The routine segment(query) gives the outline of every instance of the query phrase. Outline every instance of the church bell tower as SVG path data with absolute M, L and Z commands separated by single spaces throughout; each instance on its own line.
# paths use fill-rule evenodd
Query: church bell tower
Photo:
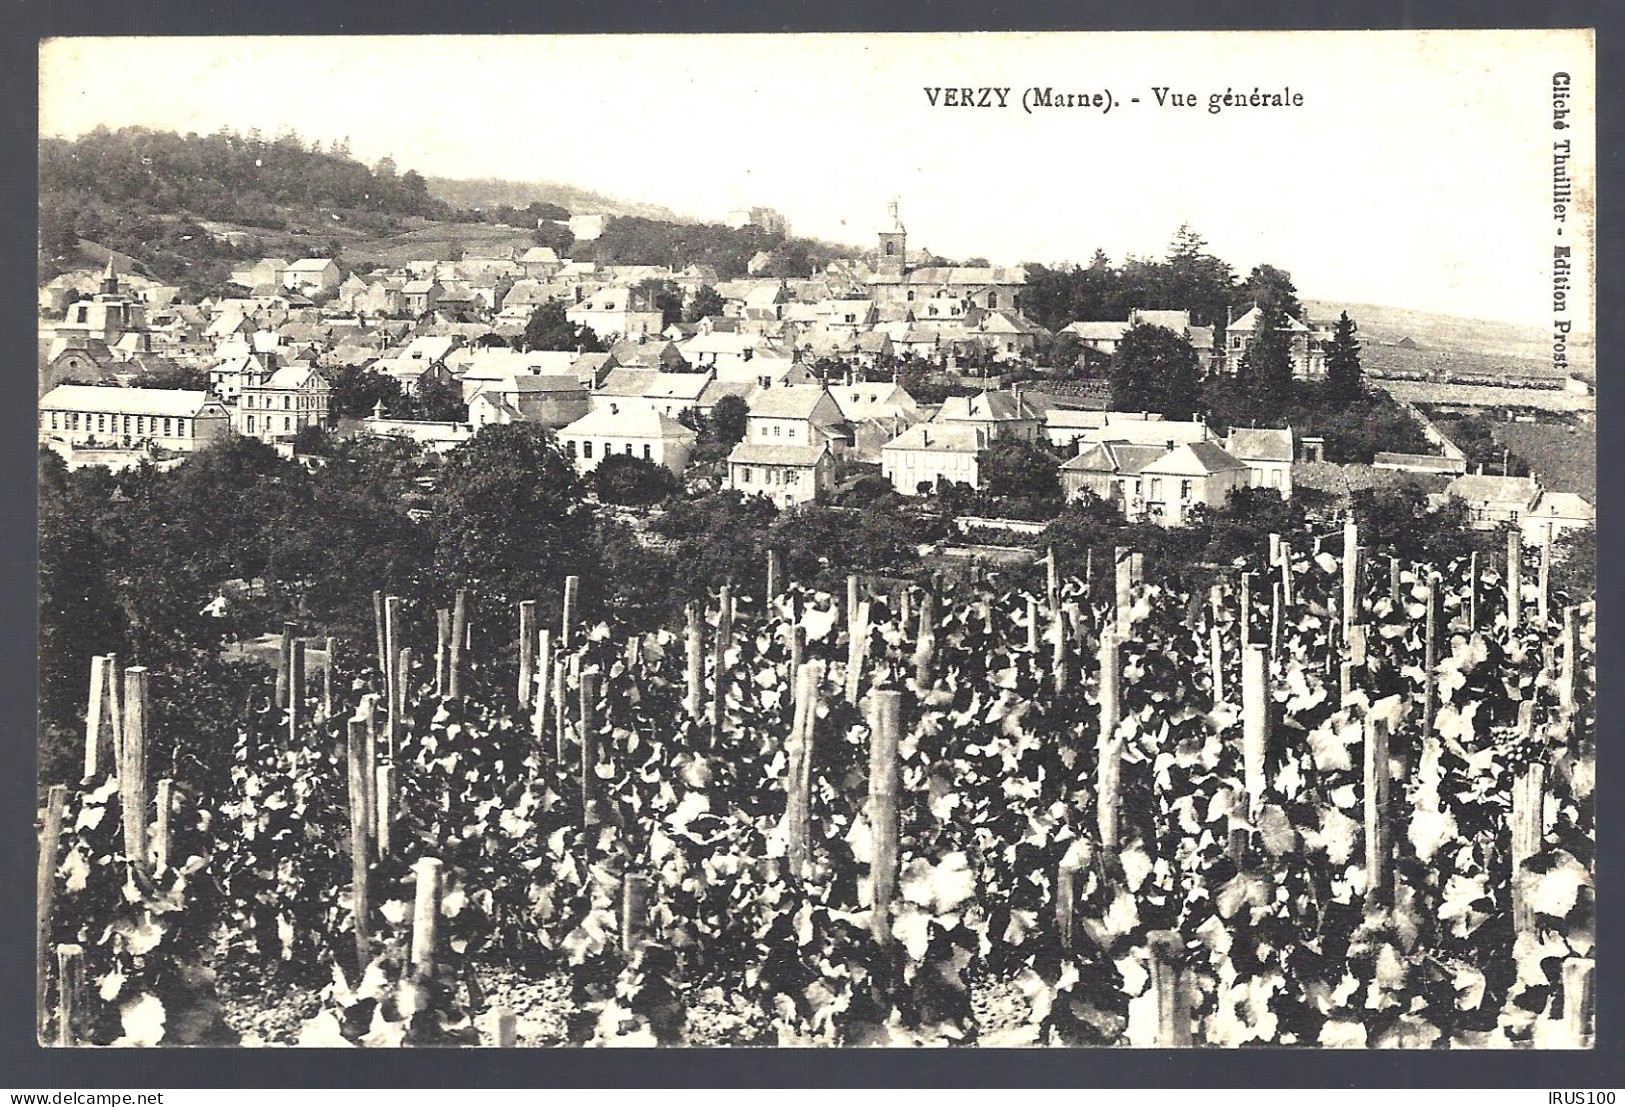
M 905 270 L 906 252 L 906 231 L 900 220 L 898 200 L 894 197 L 889 206 L 889 226 L 879 233 L 879 262 L 878 271 L 883 274 L 901 276 Z

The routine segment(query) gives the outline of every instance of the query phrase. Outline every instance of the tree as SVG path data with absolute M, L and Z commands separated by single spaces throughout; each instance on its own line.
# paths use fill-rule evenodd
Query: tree
M 1261 309 L 1270 306 L 1290 317 L 1301 321 L 1304 313 L 1289 272 L 1268 264 L 1260 264 L 1252 269 L 1246 282 L 1236 299 L 1237 306 L 1255 304 Z
M 612 454 L 601 461 L 591 475 L 594 490 L 601 502 L 620 505 L 641 506 L 658 503 L 679 492 L 681 483 L 677 476 L 664 466 L 643 458 L 625 454 Z
M 1041 446 L 1016 437 L 999 437 L 980 457 L 978 467 L 986 496 L 996 501 L 1004 511 L 1028 517 L 1049 517 L 1057 511 L 1063 501 L 1057 459 Z
M 1252 336 L 1239 368 L 1239 379 L 1253 406 L 1255 417 L 1269 418 L 1290 402 L 1293 382 L 1291 337 L 1285 312 L 1273 300 L 1260 303 Z
M 657 278 L 648 278 L 638 284 L 633 290 L 635 299 L 645 305 L 647 310 L 657 310 L 661 312 L 663 329 L 681 320 L 683 312 L 683 300 L 681 292 L 677 285 L 670 281 Z
M 589 328 L 571 323 L 567 318 L 565 305 L 557 299 L 551 299 L 534 309 L 527 323 L 520 347 L 528 352 L 537 350 L 602 352 L 604 347 L 597 335 Z
M 456 381 L 445 381 L 437 379 L 430 379 L 422 382 L 411 400 L 411 405 L 417 417 L 425 420 L 443 422 L 464 422 L 467 418 L 467 408 L 463 401 L 461 387 Z
M 683 318 L 685 322 L 694 323 L 706 317 L 721 316 L 724 310 L 724 301 L 720 293 L 711 285 L 702 285 L 696 291 L 685 308 Z
M 582 482 L 550 431 L 535 424 L 485 425 L 474 438 L 451 452 L 441 472 L 433 521 L 435 541 L 434 565 L 446 591 L 463 586 L 473 589 L 487 610 L 509 612 L 520 600 L 554 594 L 566 575 L 582 570 L 591 518 L 582 501 Z
M 709 421 L 710 434 L 717 442 L 730 448 L 745 438 L 748 422 L 748 405 L 742 397 L 730 394 L 720 398 L 714 406 Z
M 1339 317 L 1325 352 L 1328 391 L 1334 399 L 1351 400 L 1361 393 L 1361 374 L 1360 344 L 1357 338 L 1357 326 L 1345 310 Z
M 404 393 L 399 383 L 391 377 L 372 369 L 345 366 L 324 370 L 330 381 L 329 410 L 334 417 L 364 418 L 370 416 L 381 401 L 386 412 L 401 412 L 406 404 Z
M 1164 327 L 1141 324 L 1129 329 L 1118 344 L 1110 363 L 1111 407 L 1117 410 L 1161 412 L 1170 418 L 1187 419 L 1196 411 L 1200 401 L 1201 370 L 1197 354 L 1186 337 Z

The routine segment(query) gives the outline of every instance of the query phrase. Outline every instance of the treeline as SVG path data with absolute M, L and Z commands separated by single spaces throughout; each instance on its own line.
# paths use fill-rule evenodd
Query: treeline
M 351 157 L 345 144 L 326 149 L 288 133 L 267 140 L 256 131 L 240 134 L 227 131 L 205 136 L 128 128 L 112 131 L 100 129 L 73 141 L 47 137 L 40 142 L 40 192 L 78 192 L 112 204 L 143 206 L 159 214 L 188 212 L 201 217 L 274 227 L 278 207 L 367 211 L 404 216 L 445 218 L 451 209 L 429 195 L 425 179 L 414 171 L 399 173 L 388 159 L 371 169 Z
M 1288 273 L 1268 264 L 1256 266 L 1243 281 L 1229 263 L 1207 252 L 1207 242 L 1186 224 L 1174 234 L 1165 259 L 1130 257 L 1116 265 L 1098 248 L 1089 264 L 1052 267 L 1028 262 L 1026 286 L 1022 294 L 1023 309 L 1030 318 L 1054 332 L 1077 320 L 1125 320 L 1131 310 L 1190 310 L 1194 325 L 1224 328 L 1233 309 L 1238 315 L 1256 303 L 1272 302 L 1300 320 L 1304 313 Z
M 634 216 L 617 216 L 609 218 L 600 237 L 591 244 L 597 261 L 602 264 L 642 264 L 681 267 L 691 264 L 713 266 L 722 280 L 747 276 L 750 261 L 761 251 L 773 256 L 763 275 L 791 279 L 808 277 L 824 269 L 832 260 L 857 256 L 857 251 L 812 240 L 787 236 L 751 225 L 736 229 L 718 224 L 679 223 Z

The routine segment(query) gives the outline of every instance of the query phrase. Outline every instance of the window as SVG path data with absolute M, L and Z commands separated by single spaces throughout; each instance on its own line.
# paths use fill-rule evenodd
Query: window
M 1278 489 L 1282 486 L 1282 475 L 1280 470 L 1276 469 L 1270 471 L 1270 487 Z
M 906 300 L 910 302 L 914 301 L 915 297 L 915 293 L 912 289 L 906 292 Z
M 50 428 L 54 430 L 58 429 L 58 413 L 53 410 L 50 414 Z
M 574 460 L 577 454 L 577 448 L 575 440 L 566 440 L 565 444 L 567 455 Z
M 582 444 L 582 457 L 585 459 L 591 459 L 593 456 L 593 443 L 589 440 L 584 440 Z
M 774 424 L 772 429 L 773 437 L 780 437 L 781 433 L 781 429 L 779 425 Z
M 752 472 L 751 468 L 747 466 L 743 466 L 740 470 L 741 477 L 740 478 L 742 484 L 750 484 L 752 481 Z
M 127 435 L 131 432 L 131 417 L 126 414 L 123 418 L 123 433 Z
M 177 420 L 177 435 L 181 437 L 186 437 L 186 418 L 181 418 Z M 126 431 L 129 429 L 126 425 Z
M 784 475 L 784 484 L 793 486 L 798 483 L 798 473 L 794 470 L 787 470 Z
M 255 417 L 251 414 L 246 417 L 246 432 L 252 435 L 255 431 Z
M 652 460 L 652 447 L 650 443 L 644 443 L 642 451 L 642 455 L 645 460 Z
M 106 428 L 106 416 L 103 414 L 98 414 L 96 418 L 97 419 L 96 430 L 99 433 L 105 432 Z
M 285 395 L 283 398 L 284 400 L 284 410 L 290 410 L 292 405 L 290 396 Z
M 1162 496 L 1162 483 L 1161 478 L 1154 477 L 1150 479 L 1150 498 L 1153 500 L 1160 500 Z
M 292 422 L 291 417 L 287 417 L 285 416 L 283 421 L 284 431 L 290 431 L 292 428 Z M 167 420 L 166 422 L 166 434 L 167 432 Z
M 630 441 L 626 443 L 625 454 L 629 456 L 633 455 L 634 451 L 634 444 Z
M 1192 498 L 1193 485 L 1193 481 L 1188 479 L 1182 479 L 1180 483 L 1180 497 L 1182 501 L 1188 501 Z

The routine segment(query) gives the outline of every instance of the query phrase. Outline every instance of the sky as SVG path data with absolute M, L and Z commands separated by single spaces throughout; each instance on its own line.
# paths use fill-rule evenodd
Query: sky
M 1083 33 L 1079 34 L 62 39 L 41 44 L 41 133 L 71 137 L 105 124 L 208 133 L 224 127 L 348 142 L 353 155 L 370 163 L 384 156 L 428 176 L 559 181 L 709 219 L 755 204 L 779 209 L 797 234 L 868 246 L 896 196 L 912 249 L 1001 263 L 1087 261 L 1098 246 L 1111 257 L 1163 255 L 1176 227 L 1187 222 L 1242 273 L 1263 261 L 1289 270 L 1304 298 L 1388 305 L 1546 327 L 1551 323 L 1552 73 L 1572 74 L 1573 172 L 1589 183 L 1594 166 L 1593 49 L 1588 31 Z M 1017 101 L 1029 86 L 1113 96 L 1114 109 L 1023 109 Z M 1006 109 L 931 106 L 927 87 L 1010 87 Z M 1302 107 L 1207 110 L 1212 92 L 1301 92 Z M 1197 108 L 1157 107 L 1153 88 L 1197 94 Z M 1571 215 L 1562 242 L 1589 243 L 1593 228 Z M 1579 317 L 1590 318 L 1590 290 L 1582 289 Z

